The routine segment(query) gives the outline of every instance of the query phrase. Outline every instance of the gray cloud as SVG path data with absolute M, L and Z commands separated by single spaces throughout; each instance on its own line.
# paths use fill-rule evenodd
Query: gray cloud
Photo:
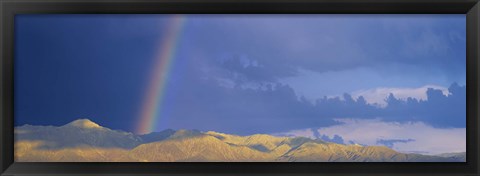
M 397 143 L 404 143 L 413 142 L 416 140 L 412 139 L 377 139 L 377 142 L 375 143 L 386 146 L 390 148 L 393 148 L 394 144 Z
M 230 86 L 223 86 L 220 80 L 205 75 L 225 73 L 213 71 L 206 72 L 198 67 L 193 61 L 188 72 L 183 69 L 174 70 L 173 75 L 178 75 L 170 80 L 177 80 L 170 83 L 165 98 L 164 110 L 160 116 L 166 120 L 159 121 L 159 128 L 181 128 L 220 131 L 230 133 L 244 134 L 263 133 L 271 133 L 288 130 L 316 127 L 325 127 L 338 124 L 334 119 L 349 117 L 359 119 L 368 119 L 380 117 L 387 121 L 405 122 L 412 121 L 421 121 L 436 127 L 465 127 L 465 109 L 466 88 L 453 83 L 449 89 L 450 95 L 444 95 L 441 90 L 428 89 L 426 100 L 419 100 L 414 98 L 400 99 L 390 95 L 386 100 L 387 106 L 383 108 L 370 104 L 362 97 L 355 98 L 346 93 L 341 97 L 321 98 L 313 102 L 303 97 L 299 97 L 289 85 L 276 83 L 267 83 L 251 87 L 243 87 L 235 82 Z
M 245 55 L 261 64 L 264 67 L 252 67 L 240 69 L 229 64 L 217 64 L 216 66 L 243 72 L 249 78 L 268 81 L 297 75 L 300 68 L 318 72 L 339 71 L 362 67 L 367 67 L 381 70 L 385 65 L 405 64 L 432 71 L 430 73 L 441 70 L 452 77 L 458 78 L 458 74 L 463 75 L 465 60 L 460 58 L 465 58 L 465 28 L 460 17 L 443 17 L 424 15 L 417 15 L 413 18 L 405 15 L 400 16 L 396 15 L 378 16 L 366 15 L 360 16 L 336 15 L 305 15 L 291 16 L 245 15 L 228 15 L 221 17 L 200 15 L 189 19 L 189 25 L 184 38 L 188 38 L 188 45 L 201 48 L 208 58 L 222 58 L 219 54 L 231 58 L 237 55 Z M 460 25 L 447 25 L 455 23 Z M 392 68 L 384 68 L 388 71 Z
M 288 129 L 300 129 L 314 126 L 329 126 L 339 123 L 332 119 L 348 117 L 363 119 L 381 117 L 388 121 L 422 121 L 437 127 L 465 127 L 465 107 L 460 104 L 465 98 L 463 94 L 465 88 L 452 84 L 452 96 L 446 96 L 433 89 L 427 92 L 428 100 L 408 99 L 404 100 L 394 97 L 389 97 L 386 109 L 368 104 L 363 97 L 354 98 L 349 94 L 345 94 L 341 97 L 308 99 L 297 93 L 289 84 L 281 83 L 280 79 L 297 76 L 301 70 L 310 70 L 317 73 L 327 73 L 340 70 L 348 71 L 361 67 L 368 71 L 372 70 L 383 80 L 394 78 L 398 85 L 404 84 L 412 78 L 421 83 L 432 81 L 431 77 L 461 77 L 465 75 L 464 60 L 460 59 L 464 46 L 452 46 L 459 38 L 451 38 L 449 33 L 462 31 L 461 27 L 447 27 L 445 31 L 432 29 L 445 25 L 440 18 L 430 16 L 412 21 L 388 21 L 391 17 L 381 18 L 377 16 L 354 17 L 336 16 L 317 16 L 297 18 L 299 16 L 277 18 L 269 16 L 251 18 L 247 15 L 217 17 L 200 15 L 189 17 L 183 38 L 178 49 L 177 67 L 173 69 L 169 92 L 165 94 L 164 122 L 159 122 L 159 126 L 165 128 L 196 128 L 202 130 L 215 130 L 230 133 L 259 133 L 284 131 Z M 426 42 L 425 47 L 430 51 L 438 51 L 440 47 L 443 52 L 425 56 L 423 52 L 405 48 L 408 42 Z M 340 80 L 340 84 L 329 88 L 343 86 L 348 87 L 358 72 L 352 71 L 347 74 L 351 79 Z M 305 87 L 313 84 L 329 86 L 330 80 L 319 82 L 306 82 Z M 428 46 L 438 38 L 444 38 L 448 35 L 447 39 L 436 46 Z M 400 28 L 392 33 L 391 27 L 396 25 L 415 26 L 411 28 Z M 415 35 L 402 36 L 401 31 Z M 376 87 L 385 82 L 370 83 Z

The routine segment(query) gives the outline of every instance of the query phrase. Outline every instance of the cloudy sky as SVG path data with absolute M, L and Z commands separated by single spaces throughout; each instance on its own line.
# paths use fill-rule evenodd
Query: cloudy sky
M 185 15 L 183 26 L 180 30 L 168 75 L 154 130 L 159 131 L 170 128 L 209 130 L 244 135 L 259 133 L 313 137 L 347 144 L 384 145 L 401 151 L 432 154 L 465 151 L 465 135 L 466 35 L 464 15 Z M 104 126 L 134 132 L 139 120 L 146 92 L 148 88 L 154 63 L 165 40 L 173 17 L 169 15 L 20 15 L 16 17 L 15 88 L 15 125 L 62 125 L 79 118 L 88 118 Z

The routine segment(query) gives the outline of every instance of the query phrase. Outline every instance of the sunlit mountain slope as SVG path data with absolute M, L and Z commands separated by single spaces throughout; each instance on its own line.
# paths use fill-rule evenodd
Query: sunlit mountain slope
M 108 129 L 86 119 L 80 119 L 60 127 L 48 126 L 36 126 L 26 125 L 15 128 L 15 158 L 17 162 L 104 162 L 205 162 L 209 161 L 216 162 L 257 162 L 349 162 L 462 162 L 466 159 L 460 154 L 451 154 L 432 156 L 400 153 L 386 147 L 380 146 L 343 145 L 300 137 L 279 137 L 263 134 L 244 136 L 233 135 L 210 131 L 206 132 L 195 130 L 168 130 L 142 135 L 138 135 L 121 131 Z

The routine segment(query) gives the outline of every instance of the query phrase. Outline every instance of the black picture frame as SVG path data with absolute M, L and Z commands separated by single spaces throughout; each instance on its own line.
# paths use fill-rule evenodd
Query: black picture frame
M 480 74 L 479 56 L 480 50 L 480 9 L 478 0 L 327 0 L 175 0 L 24 0 L 0 0 L 0 16 L 1 36 L 0 51 L 1 55 L 0 90 L 1 103 L 0 110 L 0 172 L 2 176 L 39 175 L 132 175 L 138 176 L 147 175 L 297 175 L 444 175 L 480 175 L 479 148 L 480 144 L 479 131 L 479 82 L 478 78 Z M 399 14 L 466 14 L 467 28 L 467 162 L 463 163 L 315 163 L 274 163 L 268 162 L 220 163 L 209 162 L 203 163 L 90 163 L 14 163 L 13 118 L 13 100 L 14 28 L 14 18 L 16 14 L 124 14 L 149 14 L 153 13 L 176 14 L 236 14 L 240 13 L 253 14 Z

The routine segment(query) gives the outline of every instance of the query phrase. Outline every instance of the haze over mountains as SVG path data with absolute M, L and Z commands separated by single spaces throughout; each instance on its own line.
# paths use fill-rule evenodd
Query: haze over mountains
M 26 125 L 15 128 L 15 161 L 20 162 L 176 162 L 206 162 L 210 161 L 219 162 L 225 161 L 232 162 L 252 162 L 256 161 L 265 162 L 391 162 L 465 162 L 465 153 L 457 153 L 434 156 L 415 154 L 406 154 L 397 152 L 387 147 L 377 146 L 344 145 L 301 137 L 279 137 L 263 134 L 258 134 L 247 136 L 240 136 L 210 131 L 206 132 L 195 130 L 166 130 L 143 135 L 137 135 L 127 132 L 112 130 L 101 126 L 87 119 L 80 119 L 60 127 L 48 126 L 36 126 Z

